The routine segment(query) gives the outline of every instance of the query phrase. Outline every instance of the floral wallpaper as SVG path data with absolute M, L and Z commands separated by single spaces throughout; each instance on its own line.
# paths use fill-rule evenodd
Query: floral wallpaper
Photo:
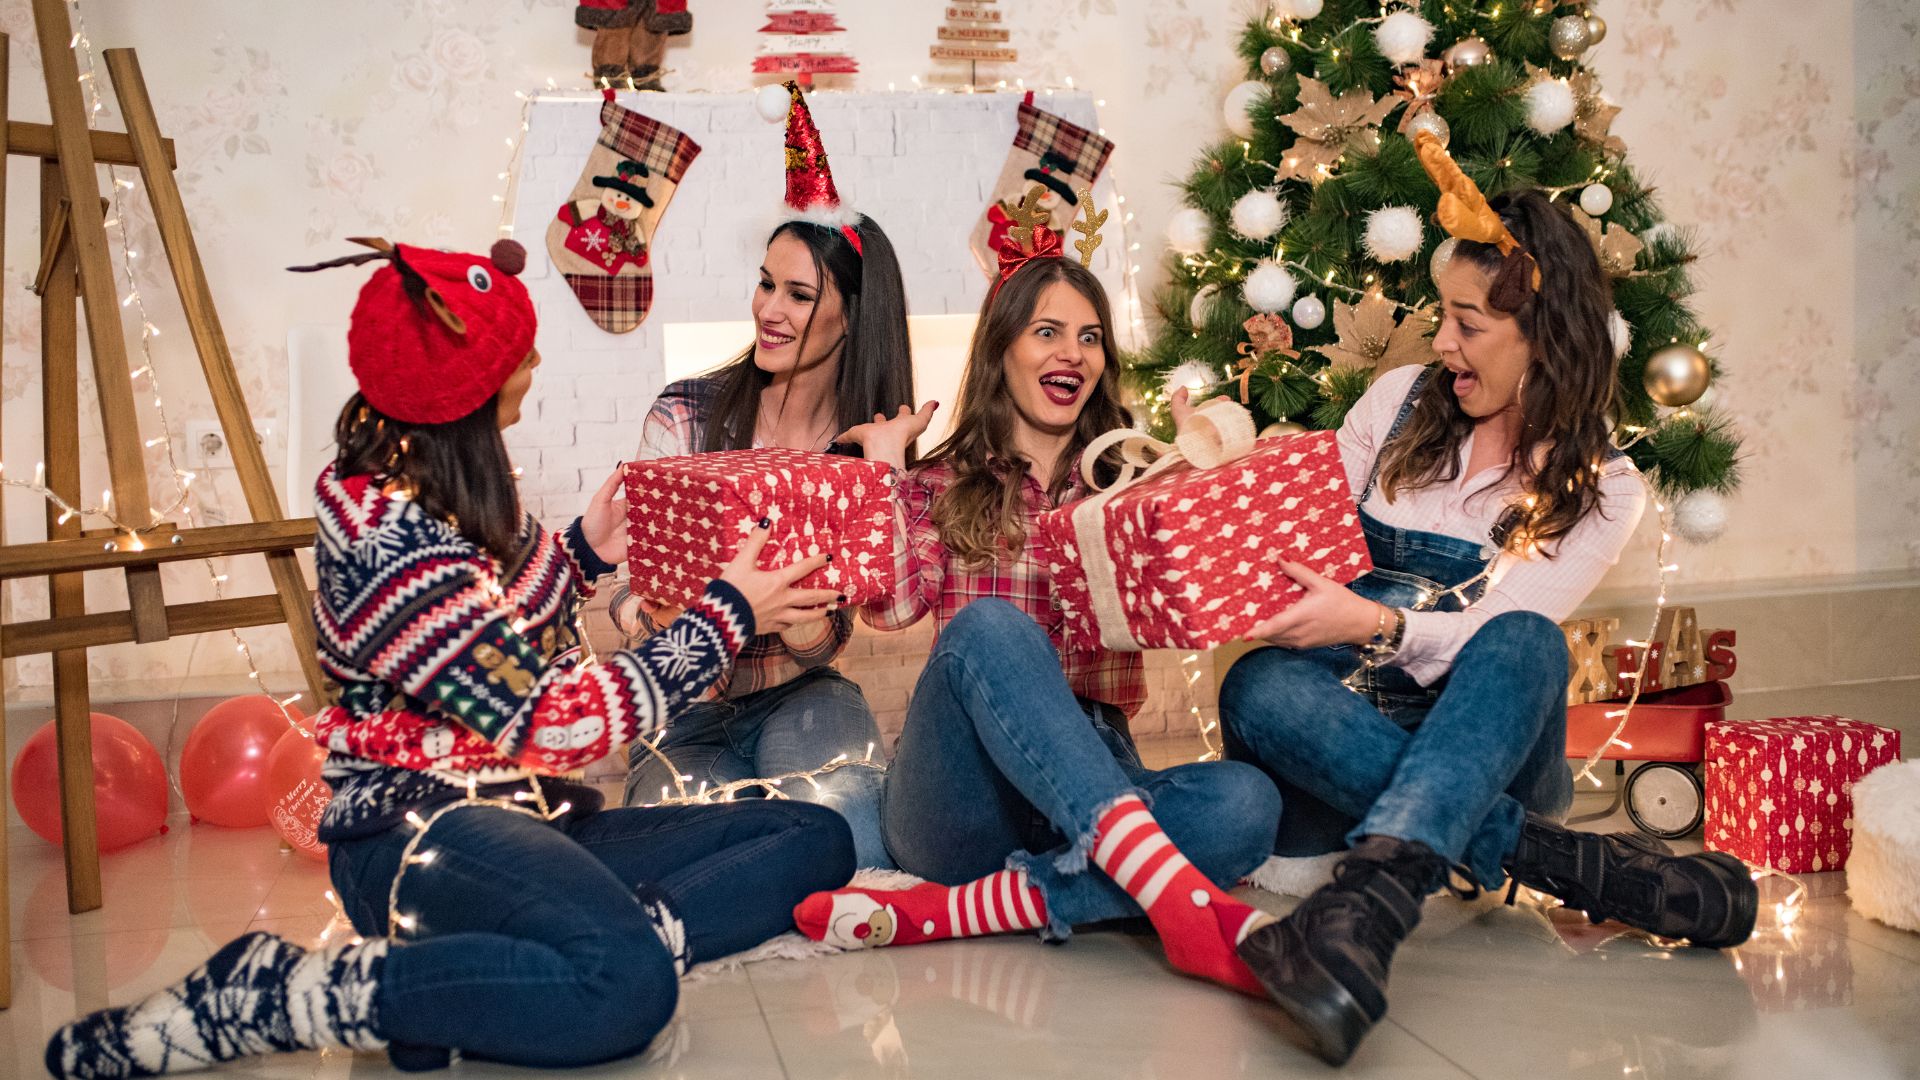
M 1728 585 L 1867 573 L 1913 577 L 1920 553 L 1920 265 L 1920 12 L 1900 0 L 1859 0 L 1820 12 L 1820 33 L 1807 32 L 1808 7 L 1779 0 L 1604 0 L 1611 33 L 1593 56 L 1638 166 L 1659 184 L 1670 218 L 1703 240 L 1699 300 L 1731 376 L 1715 397 L 1742 417 L 1749 452 L 1729 534 L 1713 547 L 1681 552 L 1685 578 Z M 374 233 L 442 245 L 484 245 L 501 219 L 508 137 L 518 134 L 519 91 L 580 85 L 588 39 L 571 25 L 572 0 L 400 0 L 379 4 L 236 5 L 202 0 L 77 0 L 95 46 L 136 45 L 165 130 L 178 142 L 181 186 L 269 462 L 281 460 L 288 327 L 343 322 L 359 280 L 353 274 L 286 275 L 279 268 L 345 252 L 344 237 Z M 1011 0 L 1003 6 L 1022 60 L 1005 74 L 1034 84 L 1074 82 L 1098 95 L 1150 284 L 1163 224 L 1178 202 L 1171 183 L 1220 129 L 1219 97 L 1239 77 L 1233 42 L 1253 0 Z M 12 160 L 0 334 L 0 430 L 8 476 L 20 476 L 40 455 L 38 313 L 26 290 L 38 255 L 35 169 Z M 156 328 L 152 354 L 178 450 L 185 424 L 212 416 L 142 194 L 125 193 L 137 282 Z M 862 64 L 861 89 L 908 88 L 933 70 L 925 53 L 944 14 L 939 0 L 839 0 L 838 9 Z M 696 32 L 669 51 L 673 89 L 742 91 L 762 18 L 752 0 L 695 0 Z M 225 639 L 93 651 L 96 678 L 123 679 L 235 673 L 239 659 Z M 0 31 L 10 36 L 14 117 L 44 120 L 45 97 L 27 0 L 0 0 Z M 82 367 L 84 490 L 106 484 L 89 373 Z M 10 490 L 4 504 L 8 539 L 42 536 L 43 509 L 29 494 Z M 209 519 L 245 516 L 230 473 L 202 478 Z M 246 633 L 269 671 L 296 668 L 282 631 Z M 1609 583 L 1634 588 L 1650 578 L 1650 529 Z M 9 587 L 10 619 L 44 614 L 44 589 L 26 582 Z M 208 595 L 206 572 L 192 565 L 167 571 L 180 598 Z M 228 567 L 233 592 L 265 591 L 258 559 Z M 157 500 L 173 492 L 165 446 L 148 449 Z M 96 611 L 125 603 L 118 579 L 88 583 Z M 12 681 L 44 685 L 46 659 L 19 660 Z M 142 400 L 143 436 L 158 432 L 158 414 Z M 120 126 L 110 103 L 99 124 Z M 130 343 L 141 327 L 129 308 Z

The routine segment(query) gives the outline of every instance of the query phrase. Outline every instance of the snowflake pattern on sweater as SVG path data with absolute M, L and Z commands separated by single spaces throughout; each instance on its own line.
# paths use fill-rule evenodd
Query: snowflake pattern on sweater
M 503 565 L 409 499 L 387 493 L 372 476 L 337 477 L 329 465 L 317 482 L 316 623 L 321 665 L 339 688 L 334 703 L 315 718 L 316 739 L 331 752 L 324 773 L 336 793 L 321 823 L 323 841 L 376 831 L 422 805 L 463 794 L 469 782 L 493 791 L 533 776 L 570 773 L 655 730 L 723 675 L 753 630 L 751 608 L 733 587 L 718 581 L 665 632 L 636 647 L 584 664 L 575 631 L 577 609 L 592 594 L 588 579 L 612 570 L 586 544 L 577 523 L 561 539 L 528 517 L 513 558 Z

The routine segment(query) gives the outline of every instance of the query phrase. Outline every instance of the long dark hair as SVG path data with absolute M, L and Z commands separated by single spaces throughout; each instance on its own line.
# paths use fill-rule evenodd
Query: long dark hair
M 509 562 L 516 551 L 523 515 L 505 444 L 498 423 L 498 394 L 464 417 L 439 424 L 410 424 L 385 416 L 357 392 L 342 410 L 335 424 L 336 476 L 370 475 L 407 493 L 425 512 L 449 521 L 463 537 L 501 561 Z
M 905 290 L 894 248 L 877 223 L 864 216 L 855 228 L 862 244 L 859 252 L 838 229 L 803 220 L 784 222 L 768 237 L 768 244 L 783 235 L 792 235 L 807 245 L 821 282 L 831 281 L 841 296 L 846 326 L 845 342 L 839 357 L 835 393 L 836 432 L 870 421 L 878 411 L 891 415 L 900 404 L 915 405 Z M 752 346 L 714 373 L 720 384 L 705 421 L 700 450 L 709 451 L 752 448 L 762 394 L 772 377 L 754 364 Z M 811 319 L 796 348 L 804 356 Z
M 1090 271 L 1068 258 L 1035 258 L 1021 268 L 985 301 L 971 344 L 949 437 L 929 455 L 929 460 L 945 462 L 953 469 L 953 481 L 935 499 L 930 513 L 943 544 L 962 568 L 978 569 L 1022 551 L 1026 537 L 1020 489 L 1028 466 L 1013 443 L 1015 411 L 1008 400 L 1005 356 L 1031 319 L 1043 292 L 1056 282 L 1065 282 L 1092 304 L 1101 328 L 1105 366 L 1077 420 L 1072 435 L 1047 484 L 1048 495 L 1056 502 L 1068 491 L 1084 449 L 1101 433 L 1131 425 L 1131 416 L 1120 402 L 1120 361 L 1114 340 L 1110 305 L 1105 290 Z
M 1612 307 L 1609 280 L 1583 230 L 1542 192 L 1529 190 L 1497 196 L 1489 202 L 1519 243 L 1540 263 L 1541 289 L 1494 289 L 1489 304 L 1513 316 L 1534 353 L 1520 392 L 1521 428 L 1505 475 L 1519 477 L 1527 497 L 1508 519 L 1507 546 L 1515 551 L 1561 539 L 1600 504 L 1599 479 L 1611 446 L 1611 428 L 1617 400 L 1616 362 L 1608 323 Z M 1443 370 L 1427 382 L 1402 433 L 1381 451 L 1380 485 L 1390 502 L 1397 492 L 1455 480 L 1460 472 L 1459 449 L 1474 426 L 1453 393 L 1454 375 Z M 1453 254 L 1495 279 L 1504 260 L 1497 246 L 1461 240 Z

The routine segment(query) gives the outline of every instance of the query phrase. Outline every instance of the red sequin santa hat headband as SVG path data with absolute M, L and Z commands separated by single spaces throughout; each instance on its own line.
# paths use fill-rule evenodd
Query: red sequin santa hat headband
M 990 301 L 1002 284 L 1027 264 L 1037 259 L 1065 257 L 1062 236 L 1049 228 L 1050 211 L 1041 205 L 1045 189 L 1036 183 L 1011 209 L 1009 216 L 1013 223 L 1002 242 L 998 255 L 998 274 L 989 294 Z M 1094 253 L 1104 240 L 1099 231 L 1107 219 L 1109 211 L 1095 211 L 1091 188 L 1082 188 L 1077 195 L 1082 218 L 1070 226 L 1072 230 L 1083 234 L 1083 238 L 1074 242 L 1082 267 L 1089 267 Z
M 859 212 L 843 205 L 833 180 L 823 143 L 798 83 L 790 81 L 784 85 L 790 95 L 785 144 L 786 189 L 784 221 L 802 220 L 840 231 L 859 254 L 865 254 L 856 228 L 863 217 Z

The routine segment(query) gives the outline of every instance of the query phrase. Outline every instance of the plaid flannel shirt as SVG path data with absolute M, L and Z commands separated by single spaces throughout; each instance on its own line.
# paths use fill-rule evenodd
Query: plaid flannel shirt
M 730 675 L 714 690 L 715 695 L 732 699 L 784 684 L 809 671 L 828 665 L 843 651 L 852 634 L 852 611 L 842 608 L 822 622 L 798 627 L 784 633 L 754 636 L 739 652 Z M 636 461 L 698 454 L 708 410 L 719 384 L 715 378 L 697 376 L 671 384 L 657 397 L 644 422 Z M 618 612 L 632 594 L 629 581 L 623 579 L 611 593 L 610 608 L 617 628 L 633 645 L 650 636 L 664 625 L 643 614 L 634 626 L 621 623 Z
M 952 563 L 929 513 L 934 499 L 953 480 L 951 467 L 940 461 L 913 469 L 896 489 L 904 538 L 895 545 L 898 571 L 895 596 L 862 609 L 862 618 L 878 630 L 903 630 L 931 612 L 940 628 L 973 599 L 993 596 L 1015 605 L 1034 619 L 1053 641 L 1069 685 L 1076 695 L 1117 707 L 1131 720 L 1147 697 L 1141 653 L 1105 650 L 1071 653 L 1062 650 L 1062 613 L 1054 598 L 1048 573 L 1029 548 L 981 570 L 968 570 Z M 1091 494 L 1077 479 L 1057 505 L 1031 474 L 1022 472 L 1023 513 L 1029 533 L 1037 514 Z

